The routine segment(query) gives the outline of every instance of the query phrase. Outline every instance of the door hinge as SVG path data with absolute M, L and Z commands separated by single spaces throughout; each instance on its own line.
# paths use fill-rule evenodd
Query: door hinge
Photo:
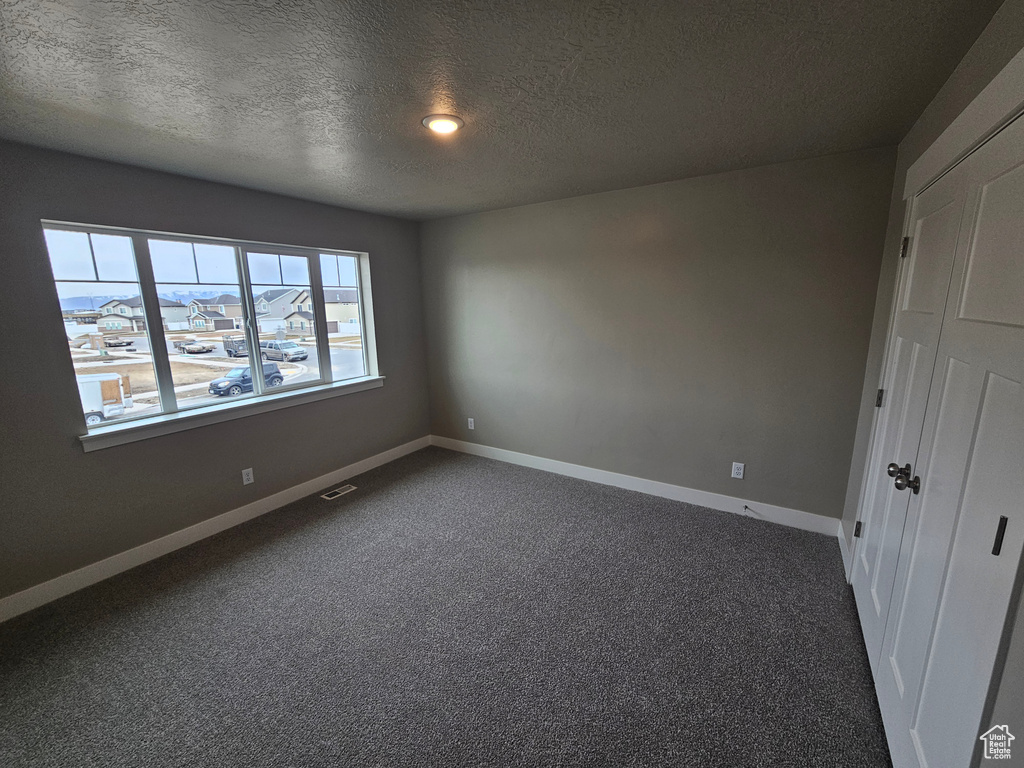
M 902 242 L 901 249 L 900 258 L 905 258 L 908 254 L 910 239 L 909 237 L 903 237 Z
M 857 538 L 861 537 L 862 525 L 861 521 L 857 521 L 855 525 L 854 532 L 854 537 Z
M 885 389 L 878 389 L 876 397 L 875 405 L 876 409 L 882 407 L 884 403 L 884 395 Z

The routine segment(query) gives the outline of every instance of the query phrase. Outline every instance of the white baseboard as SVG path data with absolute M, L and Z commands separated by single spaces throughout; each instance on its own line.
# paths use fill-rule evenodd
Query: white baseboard
M 742 515 L 831 536 L 836 534 L 837 519 L 803 511 L 670 484 L 438 436 L 425 436 L 210 519 L 0 599 L 0 623 L 93 584 L 274 510 L 317 491 L 431 445 L 538 469 L 554 473 Z M 849 556 L 840 525 L 839 536 L 844 563 L 849 574 Z
M 433 435 L 430 440 L 432 445 L 590 481 L 742 515 L 831 536 L 835 535 L 838 519 L 807 512 L 739 498 L 631 476 L 449 438 Z
M 851 580 L 853 560 L 852 559 L 852 554 L 848 547 L 841 521 L 840 521 L 837 534 L 845 573 L 848 584 Z
M 430 445 L 431 437 L 425 436 L 220 515 L 19 592 L 0 600 L 0 622 L 4 621 L 103 580 L 291 503 L 319 490 L 395 460 Z

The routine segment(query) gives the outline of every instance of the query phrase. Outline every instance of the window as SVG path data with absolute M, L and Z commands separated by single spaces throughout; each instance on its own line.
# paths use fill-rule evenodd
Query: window
M 65 325 L 86 424 L 92 427 L 105 422 L 122 420 L 137 415 L 153 415 L 161 412 L 157 398 L 156 374 L 151 360 L 135 355 L 117 354 L 105 333 L 123 330 L 122 320 L 105 320 L 99 334 L 87 326 Z M 44 233 L 62 311 L 91 308 L 122 300 L 137 299 L 141 294 L 132 242 L 129 236 L 46 229 Z
M 368 358 L 365 347 L 364 316 L 364 304 L 359 257 L 355 254 L 320 253 L 320 259 L 326 319 L 329 338 L 332 374 L 335 380 L 368 375 Z
M 286 383 L 290 385 L 305 385 L 331 379 L 323 374 L 320 358 L 325 335 L 314 334 L 312 338 L 304 334 L 291 332 L 304 330 L 296 318 L 287 318 L 287 328 L 282 322 L 279 328 L 267 328 L 267 342 L 261 341 L 261 346 L 267 347 L 260 352 L 264 360 L 276 360 L 282 367 Z M 248 252 L 247 264 L 252 285 L 253 300 L 271 291 L 288 291 L 299 298 L 312 293 L 312 276 L 317 266 L 314 253 L 284 253 Z M 270 347 L 269 338 L 280 342 L 290 337 L 295 342 L 286 349 L 280 344 Z
M 307 400 L 380 385 L 361 321 L 362 296 L 357 271 L 368 275 L 367 254 L 329 253 L 320 250 L 47 222 L 42 223 L 62 312 L 102 309 L 103 313 L 139 317 L 137 322 L 128 321 L 131 344 L 104 343 L 102 334 L 71 322 L 65 323 L 89 434 L 82 442 L 99 447 L 230 418 L 240 408 L 265 410 Z M 340 334 L 336 290 L 342 268 L 352 286 L 345 330 Z M 239 369 L 238 357 L 263 361 L 263 375 L 234 380 L 230 373 Z M 300 315 L 288 318 L 262 316 L 278 298 L 286 308 L 290 299 Z M 133 438 L 127 430 L 109 431 L 109 423 L 138 420 L 131 428 L 147 433 Z M 121 320 L 104 320 L 103 332 L 123 330 Z M 166 419 L 186 412 L 197 420 Z M 331 270 L 321 278 L 325 263 Z
M 201 304 L 237 302 L 242 293 L 235 246 L 151 237 L 147 241 L 157 293 L 162 303 L 180 296 L 188 296 Z M 192 331 L 206 335 L 192 339 L 185 328 L 175 333 L 176 325 L 167 313 L 166 306 L 161 306 L 162 322 L 168 329 L 164 340 L 178 409 L 182 410 L 214 404 L 223 399 L 218 391 L 224 372 L 236 365 L 225 353 L 221 338 L 211 333 L 233 327 L 217 326 L 218 318 L 223 318 L 223 313 L 206 312 L 194 319 Z M 237 396 L 250 398 L 251 392 L 247 391 Z

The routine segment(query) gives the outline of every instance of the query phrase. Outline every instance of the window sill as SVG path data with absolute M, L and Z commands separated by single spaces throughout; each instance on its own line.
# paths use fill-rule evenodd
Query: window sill
M 339 396 L 381 387 L 384 383 L 384 376 L 368 376 L 308 389 L 263 396 L 259 399 L 220 404 L 205 408 L 152 417 L 98 427 L 79 438 L 85 452 L 89 452 L 169 434 Z

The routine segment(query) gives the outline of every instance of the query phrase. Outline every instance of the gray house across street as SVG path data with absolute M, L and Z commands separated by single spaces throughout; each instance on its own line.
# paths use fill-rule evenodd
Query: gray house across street
M 96 323 L 103 332 L 137 332 L 144 331 L 146 326 L 141 296 L 119 299 L 115 299 L 101 305 Z M 171 323 L 186 322 L 188 314 L 188 308 L 180 302 L 160 297 L 159 301 L 161 314 L 165 328 Z

